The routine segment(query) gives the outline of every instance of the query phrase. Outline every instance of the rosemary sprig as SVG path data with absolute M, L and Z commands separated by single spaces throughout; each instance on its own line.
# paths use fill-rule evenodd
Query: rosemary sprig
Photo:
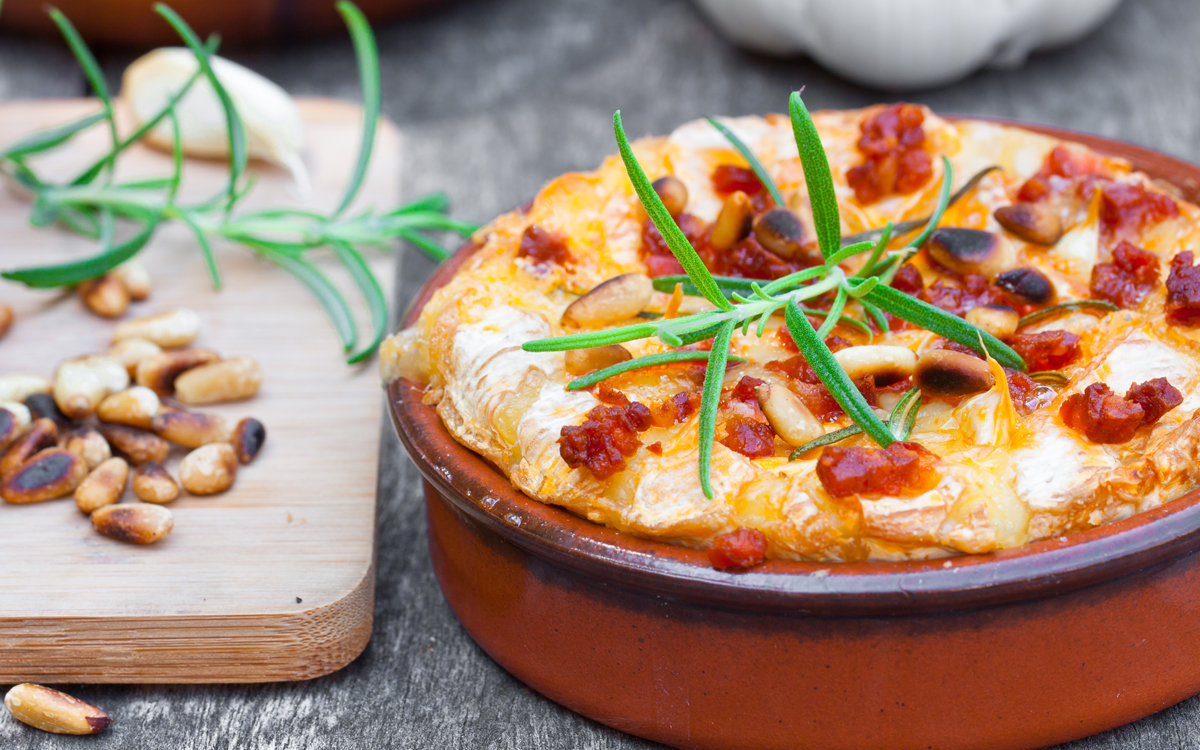
M 708 359 L 698 421 L 699 480 L 705 495 L 712 498 L 711 467 L 717 412 L 734 330 L 756 323 L 761 336 L 769 319 L 781 312 L 799 351 L 854 424 L 800 447 L 792 456 L 864 432 L 881 447 L 908 437 L 922 403 L 918 389 L 912 389 L 901 398 L 887 423 L 880 419 L 823 341 L 835 325 L 851 320 L 869 332 L 864 322 L 846 315 L 848 303 L 857 301 L 882 330 L 887 327 L 884 311 L 991 356 L 1004 365 L 1025 370 L 1026 364 L 1012 349 L 968 322 L 888 286 L 895 273 L 936 227 L 949 202 L 953 172 L 945 157 L 938 203 L 923 232 L 902 249 L 889 253 L 886 248 L 892 233 L 888 224 L 878 239 L 842 246 L 840 214 L 827 158 L 807 108 L 796 91 L 788 100 L 793 128 L 808 187 L 823 263 L 769 282 L 713 276 L 663 206 L 628 144 L 619 112 L 614 115 L 614 133 L 632 185 L 670 250 L 686 270 L 686 277 L 665 277 L 655 281 L 655 288 L 665 292 L 682 283 L 685 291 L 705 296 L 717 309 L 676 318 L 657 318 L 612 329 L 585 332 L 525 342 L 523 350 L 545 352 L 594 347 L 653 337 L 674 348 L 712 338 L 711 352 L 673 351 L 633 359 L 575 380 L 567 386 L 573 390 L 588 387 L 614 375 L 654 364 Z M 801 303 L 833 292 L 835 298 L 828 312 L 802 308 Z M 870 255 L 854 275 L 849 277 L 839 264 L 869 250 Z M 808 313 L 825 317 L 818 332 L 808 320 Z M 759 176 L 768 187 L 773 185 L 763 169 Z M 747 153 L 747 161 L 753 165 L 758 161 Z M 730 140 L 741 151 L 740 141 Z
M 578 390 L 590 387 L 615 376 L 638 369 L 684 362 L 705 361 L 710 359 L 709 351 L 674 350 L 637 357 L 593 372 L 575 379 L 567 384 L 567 390 Z M 746 361 L 742 358 L 730 356 L 727 361 L 736 362 Z
M 359 8 L 344 0 L 336 5 L 349 30 L 357 58 L 363 90 L 363 127 L 358 156 L 337 208 L 329 213 L 297 208 L 266 208 L 237 213 L 233 209 L 252 190 L 253 178 L 247 178 L 247 133 L 230 95 L 214 72 L 210 60 L 217 47 L 215 39 L 203 44 L 191 28 L 173 9 L 159 3 L 154 8 L 176 31 L 197 59 L 199 69 L 149 121 L 123 140 L 116 131 L 111 98 L 94 57 L 67 18 L 56 10 L 50 10 L 103 106 L 102 111 L 25 137 L 0 152 L 0 170 L 34 194 L 31 222 L 42 226 L 58 222 L 71 230 L 100 241 L 98 254 L 63 264 L 8 270 L 0 276 L 32 287 L 51 288 L 74 284 L 102 275 L 141 252 L 164 222 L 178 222 L 189 228 L 201 250 L 215 290 L 220 288 L 221 278 L 214 247 L 219 239 L 239 244 L 286 271 L 310 289 L 330 319 L 351 364 L 369 358 L 387 333 L 388 303 L 362 251 L 367 247 L 389 250 L 397 239 L 407 240 L 440 262 L 449 254 L 424 232 L 448 231 L 468 237 L 478 226 L 446 216 L 448 202 L 443 194 L 430 195 L 382 213 L 369 210 L 350 216 L 345 213 L 361 190 L 370 163 L 381 107 L 380 63 L 373 33 Z M 182 148 L 175 108 L 186 92 L 201 76 L 210 83 L 222 108 L 230 156 L 228 182 L 214 199 L 187 206 L 176 200 L 182 171 Z M 65 185 L 49 182 L 28 166 L 27 157 L 58 147 L 81 131 L 105 122 L 113 135 L 111 149 Z M 166 118 L 172 123 L 174 147 L 171 176 L 112 184 L 117 156 Z M 366 302 L 371 318 L 371 339 L 358 349 L 358 326 L 348 303 L 337 286 L 308 258 L 315 250 L 327 250 L 345 270 Z M 136 228 L 129 238 L 116 242 L 118 222 L 132 223 Z
M 1018 323 L 1018 329 L 1023 328 L 1046 319 L 1077 310 L 1090 311 L 1100 315 L 1120 311 L 1120 307 L 1108 301 L 1095 299 L 1081 299 L 1062 303 L 1033 312 L 1021 317 Z
M 786 204 L 778 188 L 769 174 L 756 156 L 740 138 L 727 127 L 713 117 L 706 117 L 707 121 L 724 136 L 745 159 L 760 181 L 768 191 L 777 206 L 786 207 Z

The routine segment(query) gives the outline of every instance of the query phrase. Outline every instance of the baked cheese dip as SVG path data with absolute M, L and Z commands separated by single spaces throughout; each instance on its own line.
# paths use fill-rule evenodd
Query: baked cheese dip
M 565 174 L 546 185 L 530 203 L 493 221 L 473 237 L 477 247 L 450 282 L 435 292 L 415 324 L 385 342 L 381 355 L 384 378 L 417 380 L 453 437 L 497 466 L 521 492 L 625 532 L 708 550 L 715 567 L 745 569 L 769 557 L 842 561 L 921 559 L 1013 547 L 1121 519 L 1179 497 L 1197 486 L 1200 433 L 1200 269 L 1192 265 L 1200 240 L 1200 210 L 1121 160 L 1019 128 L 972 120 L 948 121 L 915 104 L 812 114 L 830 169 L 843 244 L 891 222 L 897 225 L 883 256 L 859 253 L 829 267 L 838 280 L 849 279 L 878 256 L 901 261 L 877 276 L 893 289 L 964 319 L 1006 345 L 1026 367 L 1005 366 L 995 348 L 963 345 L 858 300 L 833 290 L 803 301 L 805 315 L 878 422 L 906 429 L 885 449 L 856 427 L 779 310 L 732 332 L 724 372 L 709 376 L 719 390 L 710 456 L 703 451 L 700 406 L 714 338 L 672 346 L 653 335 L 562 351 L 528 351 L 529 342 L 670 320 L 715 309 L 683 276 L 684 267 L 639 200 L 621 157 L 611 157 L 593 172 Z M 720 280 L 793 278 L 826 262 L 792 123 L 786 115 L 719 120 L 758 160 L 769 187 L 729 137 L 707 120 L 686 123 L 668 137 L 639 140 L 632 149 L 659 199 L 710 272 Z M 919 247 L 898 252 L 918 232 L 900 223 L 934 214 L 948 173 L 957 194 Z M 588 382 L 589 374 L 658 353 L 669 360 Z

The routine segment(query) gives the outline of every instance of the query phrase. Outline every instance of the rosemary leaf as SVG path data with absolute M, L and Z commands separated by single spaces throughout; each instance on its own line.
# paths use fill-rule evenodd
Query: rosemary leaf
M 46 11 L 59 29 L 83 71 L 93 91 L 101 101 L 104 107 L 104 118 L 108 121 L 111 138 L 114 150 L 120 141 L 116 128 L 111 97 L 102 71 L 96 59 L 74 26 L 66 16 L 56 8 L 52 6 Z
M 371 342 L 347 358 L 347 364 L 357 364 L 368 358 L 375 350 L 387 334 L 388 326 L 388 307 L 387 300 L 379 283 L 361 253 L 349 245 L 335 242 L 330 245 L 334 254 L 346 269 L 359 288 L 368 304 L 372 320 L 373 334 Z
M 840 320 L 848 297 L 844 289 L 839 288 L 834 301 L 821 326 L 817 331 L 817 337 L 823 341 L 830 333 Z
M 865 312 L 872 318 L 878 328 L 882 332 L 887 332 L 891 329 L 889 323 L 885 315 L 878 307 L 863 299 L 859 299 L 858 302 L 863 307 Z
M 1085 299 L 1062 303 L 1036 311 L 1022 317 L 1018 323 L 1018 329 L 1023 328 L 1046 319 L 1065 313 L 1077 310 L 1091 311 L 1100 314 L 1105 314 L 1120 311 L 1120 307 L 1108 301 L 1095 299 Z
M 710 358 L 710 351 L 692 351 L 673 351 L 657 353 L 631 359 L 593 372 L 570 381 L 566 386 L 568 390 L 578 390 L 586 388 L 620 374 L 639 369 L 682 362 L 705 361 Z M 740 358 L 730 356 L 729 361 L 745 361 Z
M 1014 351 L 1000 340 L 962 319 L 930 304 L 896 290 L 888 286 L 880 285 L 863 297 L 866 302 L 873 304 L 899 318 L 913 323 L 926 330 L 970 347 L 981 354 L 989 354 L 1002 365 L 1026 372 L 1027 367 L 1023 359 Z
M 222 285 L 221 275 L 211 246 L 203 230 L 196 222 L 189 212 L 181 211 L 178 216 L 191 230 L 203 255 L 213 288 L 218 291 Z
M 814 223 L 822 256 L 827 259 L 837 252 L 841 244 L 840 215 L 833 182 L 826 155 L 813 121 L 798 92 L 793 92 L 789 99 L 789 110 L 795 138 L 801 159 L 813 213 Z
M 358 63 L 363 99 L 363 131 L 354 170 L 340 203 L 333 213 L 336 218 L 348 207 L 358 193 L 365 178 L 374 144 L 376 130 L 381 108 L 381 86 L 379 57 L 374 35 L 364 15 L 354 4 L 345 0 L 339 0 L 336 5 L 351 35 Z
M 449 209 L 450 203 L 448 196 L 444 192 L 438 191 L 420 197 L 406 204 L 400 206 L 387 213 L 387 217 L 406 213 L 417 212 L 430 212 L 443 213 Z
M 625 164 L 628 175 L 642 204 L 673 254 L 683 267 L 701 294 L 718 308 L 727 311 L 732 310 L 733 306 L 723 295 L 712 276 L 697 253 L 666 209 L 637 160 L 624 132 L 619 109 L 614 115 L 614 130 L 621 156 Z
M 51 288 L 78 283 L 104 274 L 137 254 L 152 236 L 161 218 L 160 217 L 146 223 L 140 232 L 124 242 L 103 251 L 97 255 L 83 260 L 60 264 L 7 271 L 0 275 L 4 278 L 22 283 L 34 288 Z
M 98 123 L 105 120 L 108 116 L 106 112 L 101 111 L 59 126 L 35 132 L 16 141 L 0 154 L 0 159 L 14 159 L 42 152 L 62 144 L 78 133 L 89 128 Z
M 862 433 L 863 429 L 856 424 L 852 424 L 825 434 L 795 448 L 789 455 L 789 461 L 796 460 L 805 454 L 817 448 L 828 446 Z
M 698 458 L 702 490 L 707 498 L 713 498 L 711 482 L 711 463 L 715 437 L 716 418 L 726 367 L 730 343 L 736 322 L 731 319 L 723 324 L 715 336 L 706 371 L 699 414 L 698 429 Z
M 1066 374 L 1060 371 L 1037 371 L 1039 372 L 1030 373 L 1029 377 L 1036 382 L 1042 384 L 1061 388 L 1067 385 L 1070 379 Z
M 949 203 L 950 189 L 953 179 L 953 168 L 948 158 L 943 155 L 942 158 L 944 171 L 937 204 L 924 229 L 907 247 L 920 248 L 938 225 Z
M 440 263 L 450 257 L 450 253 L 434 241 L 428 238 L 416 231 L 405 228 L 396 231 L 398 236 L 422 250 L 434 260 Z
M 826 260 L 825 265 L 826 269 L 831 269 L 849 258 L 874 248 L 876 243 L 865 241 L 844 246 Z
M 668 293 L 673 292 L 676 283 L 683 284 L 683 295 L 701 296 L 700 291 L 688 275 L 667 275 L 653 278 L 652 283 L 655 290 Z M 714 276 L 713 280 L 723 293 L 731 293 L 735 291 L 752 291 L 756 280 L 739 277 Z
M 871 255 L 855 275 L 857 277 L 866 277 L 870 275 L 880 258 L 891 238 L 893 230 L 892 222 L 889 221 L 884 227 L 876 243 Z
M 808 361 L 821 381 L 850 418 L 858 425 L 881 447 L 887 447 L 893 440 L 891 433 L 869 405 L 834 357 L 832 353 L 796 304 L 792 302 L 787 305 L 785 314 L 788 327 L 800 351 Z
M 1003 169 L 998 165 L 992 165 L 982 169 L 974 175 L 957 191 L 949 198 L 949 205 L 953 205 L 977 186 L 984 176 L 993 171 Z M 894 235 L 900 236 L 917 229 L 926 224 L 930 217 L 922 217 L 897 223 L 893 228 Z M 843 237 L 842 242 L 855 242 L 880 236 L 885 228 L 879 227 Z
M 658 328 L 658 322 L 645 322 L 617 328 L 555 337 L 525 342 L 522 346 L 523 350 L 532 352 L 563 351 L 574 349 L 590 348 L 655 336 Z
M 777 206 L 786 207 L 786 204 L 777 186 L 765 168 L 745 143 L 731 130 L 713 117 L 707 117 L 708 122 L 724 136 L 745 159 L 760 181 L 768 191 Z
M 911 433 L 921 402 L 920 390 L 915 386 L 904 394 L 894 407 L 888 420 L 888 424 L 896 440 L 905 441 Z
M 295 277 L 312 291 L 330 319 L 339 338 L 342 342 L 344 351 L 349 352 L 354 348 L 357 342 L 357 333 L 352 314 L 344 298 L 332 282 L 307 260 L 260 247 L 260 255 Z

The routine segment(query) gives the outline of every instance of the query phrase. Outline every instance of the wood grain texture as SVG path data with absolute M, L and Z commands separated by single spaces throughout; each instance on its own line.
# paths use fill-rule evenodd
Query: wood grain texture
M 175 516 L 175 530 L 162 542 L 144 547 L 120 543 L 97 534 L 69 498 L 30 506 L 0 506 L 0 682 L 231 682 L 310 678 L 336 670 L 360 653 L 371 633 L 376 469 L 379 422 L 378 377 L 371 366 L 347 368 L 332 329 L 308 291 L 291 277 L 239 247 L 217 246 L 225 287 L 218 293 L 210 287 L 201 256 L 190 234 L 167 226 L 140 256 L 155 280 L 150 300 L 132 305 L 126 318 L 182 306 L 199 311 L 204 327 L 195 345 L 259 360 L 264 372 L 264 387 L 252 401 L 202 408 L 233 421 L 252 414 L 268 427 L 268 441 L 255 463 L 242 467 L 233 490 L 213 497 L 183 496 L 169 506 Z M 73 293 L 31 290 L 6 282 L 0 296 L 16 310 L 17 322 L 0 345 L 0 374 L 26 372 L 48 375 L 63 358 L 106 349 L 115 323 L 89 315 Z M 306 155 L 315 191 L 302 202 L 316 206 L 334 205 L 357 151 L 361 115 L 355 106 L 327 100 L 301 101 L 310 146 Z M 29 227 L 27 202 L 9 193 L 0 195 L 0 236 L 5 236 L 4 267 L 51 263 L 96 252 L 91 242 L 62 230 Z M 0 105 L 0 143 L 96 109 L 94 100 L 62 100 Z M 394 128 L 384 128 L 364 195 L 381 207 L 395 202 L 399 138 Z M 40 163 L 44 175 L 73 175 L 103 145 L 104 129 L 95 128 Z M 185 167 L 184 193 L 193 199 L 218 192 L 226 173 L 217 162 L 199 162 Z M 278 170 L 262 165 L 248 204 L 291 202 L 289 178 Z M 119 180 L 168 172 L 169 156 L 136 146 L 120 164 Z M 391 264 L 383 255 L 375 261 L 382 277 L 391 279 Z
M 482 222 L 524 201 L 545 181 L 569 169 L 591 169 L 613 149 L 611 111 L 622 107 L 632 136 L 666 132 L 682 121 L 709 114 L 742 114 L 781 110 L 789 90 L 807 84 L 806 99 L 821 107 L 856 106 L 900 97 L 847 84 L 805 60 L 780 61 L 738 51 L 716 35 L 688 0 L 469 0 L 421 21 L 380 29 L 385 108 L 404 134 L 403 191 L 407 198 L 435 188 L 449 192 L 457 215 Z M 430 565 L 419 475 L 385 427 L 380 458 L 378 579 L 373 638 L 361 657 L 335 674 L 313 681 L 255 686 L 63 686 L 108 711 L 116 722 L 106 734 L 80 741 L 42 734 L 0 715 L 0 746 L 8 750 L 57 750 L 81 745 L 108 750 L 254 749 L 327 750 L 482 748 L 501 750 L 639 750 L 656 746 L 583 719 L 530 691 L 499 668 L 464 633 L 441 596 Z M 948 112 L 1028 119 L 1123 138 L 1198 162 L 1200 155 L 1200 5 L 1193 0 L 1128 0 L 1098 32 L 1069 49 L 1037 56 L 1016 71 L 985 71 L 951 86 L 904 96 Z M 355 59 L 348 43 L 335 38 L 321 43 L 240 53 L 237 58 L 298 94 L 357 98 Z M 1191 750 L 1200 746 L 1200 698 L 1195 698 L 1131 725 L 1066 746 L 1058 750 Z M 399 258 L 397 309 L 402 309 L 433 266 L 410 248 Z M 108 57 L 105 69 L 113 81 L 130 57 Z

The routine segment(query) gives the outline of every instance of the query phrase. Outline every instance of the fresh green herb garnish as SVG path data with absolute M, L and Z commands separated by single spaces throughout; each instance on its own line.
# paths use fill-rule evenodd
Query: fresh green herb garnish
M 760 181 L 768 191 L 777 206 L 786 207 L 783 197 L 774 181 L 759 160 L 743 141 L 727 127 L 711 116 L 706 120 L 724 136 L 745 159 Z
M 362 84 L 363 130 L 354 170 L 336 209 L 328 214 L 306 209 L 288 208 L 258 209 L 234 214 L 235 207 L 249 193 L 254 181 L 245 177 L 248 158 L 246 132 L 230 95 L 209 64 L 217 42 L 202 43 L 188 24 L 172 9 L 160 3 L 154 9 L 172 26 L 197 59 L 199 70 L 152 119 L 122 141 L 117 133 L 110 94 L 93 55 L 68 19 L 56 9 L 49 10 L 103 106 L 103 111 L 27 136 L 0 152 L 0 169 L 33 194 L 32 222 L 38 226 L 58 222 L 75 232 L 97 239 L 101 249 L 95 256 L 70 263 L 6 271 L 2 277 L 38 288 L 61 287 L 102 275 L 142 251 L 162 224 L 174 221 L 189 227 L 204 257 L 214 288 L 220 289 L 221 277 L 212 243 L 220 239 L 237 243 L 283 269 L 307 286 L 327 313 L 351 364 L 370 358 L 387 332 L 388 302 L 361 248 L 390 249 L 397 238 L 406 240 L 440 262 L 449 254 L 423 231 L 448 231 L 467 237 L 478 225 L 446 217 L 448 202 L 443 194 L 429 195 L 381 214 L 372 210 L 343 218 L 363 185 L 372 154 L 381 105 L 380 63 L 374 36 L 361 10 L 346 0 L 336 3 L 353 41 Z M 181 205 L 176 199 L 182 168 L 182 150 L 174 107 L 201 76 L 211 84 L 222 107 L 230 156 L 228 183 L 217 197 L 196 205 Z M 81 131 L 105 122 L 111 132 L 112 148 L 67 185 L 48 182 L 31 168 L 27 158 L 61 145 Z M 173 171 L 169 177 L 121 184 L 112 182 L 117 156 L 166 118 L 174 127 Z M 346 270 L 367 303 L 371 318 L 371 340 L 358 348 L 358 326 L 349 306 L 335 284 L 307 258 L 317 249 L 327 249 Z M 115 242 L 117 220 L 134 224 L 134 233 L 126 240 Z
M 831 442 L 863 431 L 882 447 L 908 436 L 921 402 L 915 390 L 904 395 L 888 423 L 882 422 L 834 357 L 823 339 L 837 323 L 852 320 L 864 328 L 866 324 L 845 314 L 849 304 L 856 301 L 880 327 L 886 329 L 884 311 L 995 358 L 1004 365 L 1026 370 L 1024 361 L 1005 344 L 956 316 L 887 286 L 896 271 L 936 226 L 949 201 L 952 167 L 945 158 L 939 201 L 922 234 L 899 251 L 888 253 L 885 248 L 892 232 L 885 226 L 881 239 L 843 246 L 839 211 L 828 162 L 811 118 L 798 92 L 790 96 L 789 109 L 808 188 L 823 264 L 767 282 L 713 276 L 666 210 L 632 151 L 623 129 L 620 111 L 614 115 L 614 132 L 631 184 L 670 250 L 684 268 L 688 276 L 656 279 L 655 288 L 665 292 L 678 283 L 708 299 L 717 309 L 671 319 L 660 318 L 625 326 L 531 341 L 522 346 L 526 351 L 560 351 L 594 347 L 654 337 L 673 349 L 712 338 L 699 415 L 699 476 L 705 495 L 712 498 L 711 463 L 717 412 L 733 332 L 757 322 L 760 336 L 770 318 L 781 313 L 798 349 L 855 425 L 819 439 Z M 615 374 L 651 364 L 695 358 L 696 352 L 671 352 L 635 359 L 607 369 Z M 808 320 L 809 309 L 799 304 L 833 292 L 835 297 L 818 332 Z M 857 273 L 849 277 L 839 264 L 869 250 L 871 254 Z M 568 388 L 583 388 L 609 376 L 603 370 L 572 382 Z M 829 443 L 818 441 L 802 447 L 806 450 Z M 764 170 L 760 177 L 766 185 L 774 185 Z M 664 359 L 672 353 L 680 359 Z
M 1018 329 L 1026 327 L 1033 324 L 1059 315 L 1077 310 L 1091 311 L 1100 314 L 1105 314 L 1120 311 L 1120 307 L 1108 301 L 1095 299 L 1084 299 L 1062 303 L 1033 312 L 1020 318 L 1018 325 Z

